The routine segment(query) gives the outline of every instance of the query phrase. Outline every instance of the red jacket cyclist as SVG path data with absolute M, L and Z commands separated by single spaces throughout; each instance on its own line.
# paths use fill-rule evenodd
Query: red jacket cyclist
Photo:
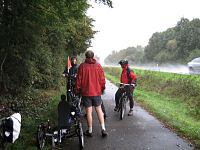
M 127 84 L 131 84 L 132 86 L 130 87 L 132 87 L 128 93 L 128 97 L 130 102 L 130 110 L 128 114 L 130 116 L 134 115 L 133 114 L 133 109 L 134 103 L 133 96 L 133 92 L 136 85 L 136 81 L 137 81 L 135 73 L 128 67 L 128 60 L 121 60 L 119 63 L 121 66 L 123 70 L 121 74 L 121 80 L 120 78 L 121 83 Z M 119 98 L 121 97 L 122 93 L 122 92 L 121 88 L 119 88 L 116 93 L 115 95 L 115 99 L 116 105 L 114 109 L 114 111 L 117 111 L 118 110 Z

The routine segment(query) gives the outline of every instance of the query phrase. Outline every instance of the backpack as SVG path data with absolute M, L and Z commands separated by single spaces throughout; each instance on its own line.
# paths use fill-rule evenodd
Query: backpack
M 21 115 L 19 113 L 15 113 L 9 117 L 5 119 L 5 121 L 3 125 L 3 133 L 4 141 L 8 142 L 13 143 L 18 139 L 20 133 L 21 125 Z
M 129 76 L 131 72 L 135 72 L 133 70 L 128 67 L 127 68 L 127 74 L 128 84 L 131 84 L 131 77 Z M 137 78 L 136 80 L 135 78 L 134 83 L 136 85 Z

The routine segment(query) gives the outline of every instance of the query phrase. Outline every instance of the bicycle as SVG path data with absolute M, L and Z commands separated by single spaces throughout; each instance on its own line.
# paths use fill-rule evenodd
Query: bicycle
M 119 84 L 119 88 L 121 88 L 122 92 L 122 94 L 120 98 L 119 99 L 118 110 L 116 111 L 120 112 L 120 119 L 121 121 L 124 117 L 125 112 L 126 114 L 126 103 L 127 103 L 129 99 L 128 98 L 128 93 L 130 92 L 130 88 L 133 86 L 131 84 L 117 83 Z
M 67 98 L 68 102 L 70 102 L 75 101 L 77 97 L 76 96 L 74 91 L 74 87 L 72 83 L 73 82 L 74 82 L 75 77 L 76 79 L 76 74 L 70 74 L 72 75 L 68 74 L 65 74 L 65 75 L 67 78 L 67 83 L 68 81 L 67 86 Z M 80 96 L 80 100 L 77 106 L 78 106 L 80 111 L 80 115 L 84 115 L 82 114 L 83 106 L 83 101 L 82 103 L 81 98 Z
M 67 99 L 68 101 L 72 100 L 73 97 L 75 97 L 74 91 L 74 87 L 76 79 L 76 74 L 65 73 L 65 76 L 67 80 Z

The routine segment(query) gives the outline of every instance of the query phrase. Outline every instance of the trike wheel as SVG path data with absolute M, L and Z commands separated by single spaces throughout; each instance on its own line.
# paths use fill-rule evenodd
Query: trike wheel
M 52 150 L 55 149 L 55 139 L 56 138 L 52 137 Z
M 80 121 L 78 124 L 78 129 L 79 127 L 78 131 L 79 141 L 80 149 L 83 149 L 84 147 L 84 137 L 83 133 L 82 124 Z
M 40 150 L 41 149 L 45 146 L 46 138 L 46 134 L 44 124 L 40 124 L 38 127 L 37 132 L 37 146 Z

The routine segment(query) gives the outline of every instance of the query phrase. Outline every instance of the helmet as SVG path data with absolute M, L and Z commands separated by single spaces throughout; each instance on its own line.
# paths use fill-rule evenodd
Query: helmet
M 120 60 L 119 63 L 121 65 L 127 65 L 128 64 L 128 60 Z

